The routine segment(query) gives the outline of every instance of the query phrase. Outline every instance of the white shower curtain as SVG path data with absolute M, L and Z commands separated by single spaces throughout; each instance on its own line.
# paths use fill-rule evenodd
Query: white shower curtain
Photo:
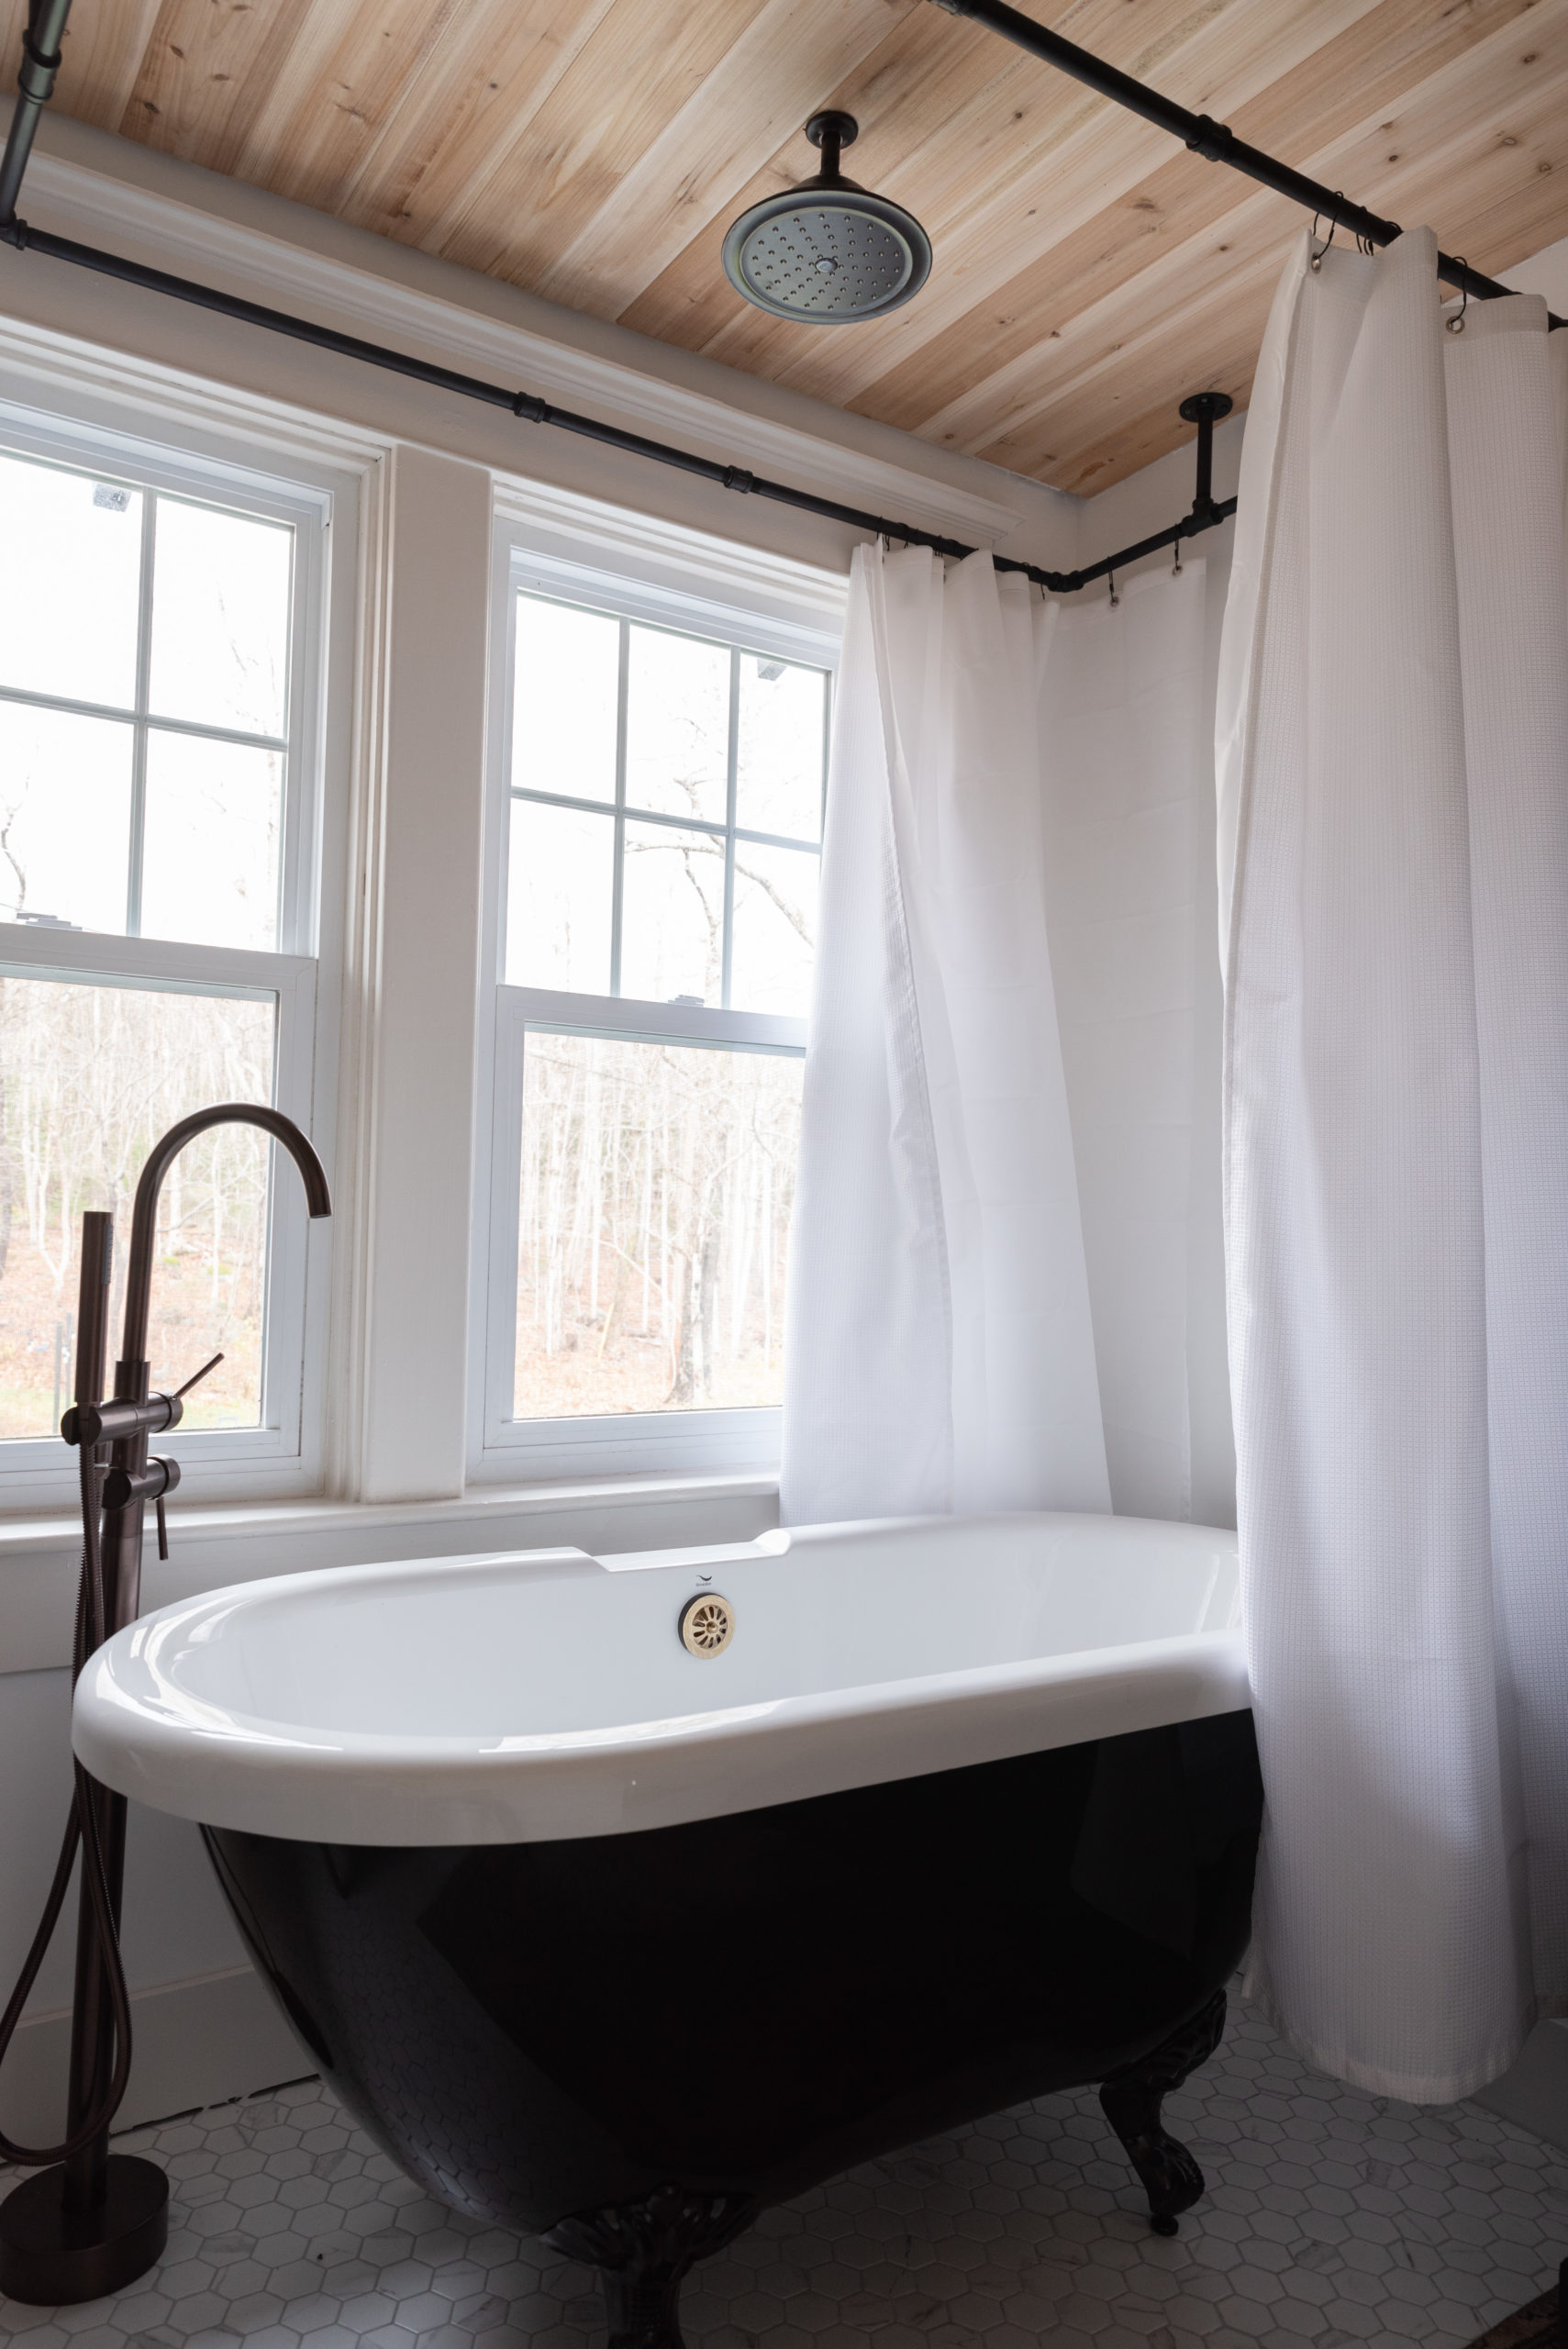
M 1043 1507 L 1106 1510 L 1109 1498 L 1074 1169 L 1046 935 L 1037 704 L 1043 637 L 1051 621 L 1018 574 L 998 575 L 983 554 L 951 571 L 921 549 L 888 555 L 873 545 L 854 555 L 834 725 L 814 1008 L 792 1252 L 781 1514 L 793 1523 L 918 1512 Z
M 1234 1461 L 1226 1361 L 1219 1138 L 1221 985 L 1214 948 L 1213 749 L 1209 566 L 1190 554 L 1178 573 L 1166 562 L 1125 582 L 1115 604 L 1104 588 L 1058 610 L 1042 681 L 1041 720 L 1051 956 L 1073 1134 L 1112 1506 L 1129 1515 L 1234 1524 Z
M 1444 331 L 1431 235 L 1415 231 L 1375 258 L 1331 249 L 1314 275 L 1305 239 L 1276 296 L 1249 417 L 1217 724 L 1227 1007 L 1227 1215 L 1231 1349 L 1248 1631 L 1268 1804 L 1253 1974 L 1296 2045 L 1327 2070 L 1373 2090 L 1422 2102 L 1460 2097 L 1507 2068 L 1536 2015 L 1562 2009 L 1568 1991 L 1568 561 L 1564 535 L 1568 333 L 1551 337 L 1538 299 L 1471 303 L 1460 332 Z

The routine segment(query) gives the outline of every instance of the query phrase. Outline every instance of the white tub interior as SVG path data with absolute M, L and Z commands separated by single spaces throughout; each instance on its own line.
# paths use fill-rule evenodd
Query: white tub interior
M 717 1551 L 647 1553 L 602 1564 L 578 1555 L 383 1567 L 249 1587 L 232 1605 L 173 1609 L 141 1631 L 142 1657 L 172 1696 L 294 1730 L 495 1741 L 501 1747 L 773 1703 L 776 1700 L 1109 1649 L 1233 1626 L 1240 1608 L 1233 1534 L 1129 1520 L 1033 1517 L 815 1530 Z M 717 1657 L 695 1659 L 679 1644 L 677 1616 L 706 1578 L 732 1603 L 737 1624 L 730 1647 Z

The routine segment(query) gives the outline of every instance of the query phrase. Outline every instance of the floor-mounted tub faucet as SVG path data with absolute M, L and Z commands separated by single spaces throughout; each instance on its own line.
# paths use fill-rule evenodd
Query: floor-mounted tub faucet
M 64 1904 L 78 1842 L 82 1858 L 67 2129 L 59 2147 L 25 2149 L 0 2138 L 0 2155 L 31 2165 L 53 2163 L 14 2189 L 0 2208 L 0 2293 L 31 2302 L 73 2303 L 111 2293 L 144 2272 L 161 2253 L 167 2232 L 167 2179 L 151 2162 L 109 2152 L 108 2132 L 128 2083 L 130 2054 L 129 2009 L 118 1952 L 127 1799 L 91 1779 L 78 1764 L 72 1819 L 42 1922 L 0 2029 L 2 2057 Z M 79 1448 L 84 1553 L 73 1668 L 139 1613 L 144 1517 L 149 1499 L 157 1506 L 161 1555 L 165 1555 L 163 1497 L 180 1481 L 177 1463 L 149 1457 L 149 1438 L 175 1427 L 183 1414 L 183 1396 L 223 1357 L 216 1356 L 173 1393 L 150 1393 L 147 1345 L 160 1192 L 170 1165 L 189 1141 L 217 1125 L 256 1126 L 287 1149 L 300 1171 L 313 1219 L 332 1212 L 326 1174 L 311 1143 L 293 1120 L 270 1108 L 222 1103 L 179 1120 L 153 1147 L 141 1171 L 133 1204 L 122 1343 L 112 1396 L 103 1399 L 114 1219 L 95 1210 L 83 1215 L 74 1402 L 61 1421 L 61 1434 Z

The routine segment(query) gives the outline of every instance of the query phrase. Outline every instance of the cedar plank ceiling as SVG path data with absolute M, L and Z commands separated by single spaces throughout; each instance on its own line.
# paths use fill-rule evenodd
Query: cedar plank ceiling
M 1075 492 L 1100 490 L 1190 436 L 1173 412 L 1186 390 L 1216 386 L 1245 402 L 1273 287 L 1302 214 L 977 28 L 919 0 L 76 0 L 56 108 L 549 297 Z M 1496 273 L 1568 232 L 1568 0 L 1024 0 L 1040 20 L 1292 163 Z M 910 206 L 933 236 L 936 267 L 920 296 L 882 322 L 820 329 L 772 320 L 734 295 L 718 265 L 723 228 L 740 208 L 817 168 L 800 126 L 826 105 L 849 108 L 862 124 L 849 172 Z M 26 0 L 0 0 L 0 56 L 10 77 Z

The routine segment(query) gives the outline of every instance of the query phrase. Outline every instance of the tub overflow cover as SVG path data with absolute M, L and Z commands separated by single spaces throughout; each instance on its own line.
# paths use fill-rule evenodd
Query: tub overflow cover
M 690 1599 L 681 1610 L 678 1626 L 683 1644 L 692 1655 L 705 1659 L 720 1653 L 730 1642 L 734 1628 L 734 1615 L 728 1602 L 717 1594 L 704 1592 Z

